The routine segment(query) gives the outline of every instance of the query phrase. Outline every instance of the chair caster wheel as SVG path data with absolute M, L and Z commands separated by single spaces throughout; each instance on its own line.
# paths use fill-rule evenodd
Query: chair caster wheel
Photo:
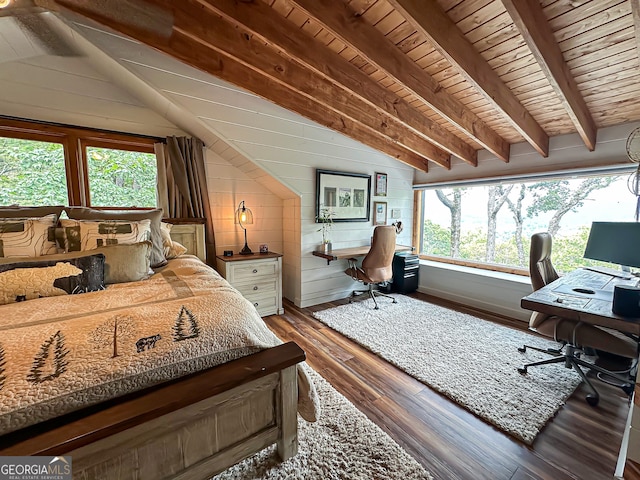
M 526 346 L 522 347 L 519 347 L 518 350 L 520 353 L 525 353 L 526 351 Z
M 630 396 L 633 394 L 634 390 L 634 386 L 628 383 L 625 384 L 621 386 L 622 390 L 629 396 Z
M 597 396 L 592 394 L 588 394 L 586 397 L 586 400 L 589 405 L 593 407 L 597 406 L 599 402 L 599 397 Z
M 523 374 L 527 374 L 527 368 L 525 367 L 521 367 L 523 368 L 517 368 L 517 370 L 520 374 L 525 375 Z

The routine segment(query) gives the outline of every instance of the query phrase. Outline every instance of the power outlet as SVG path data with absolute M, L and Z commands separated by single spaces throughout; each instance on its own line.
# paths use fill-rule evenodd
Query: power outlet
M 401 217 L 401 213 L 400 209 L 392 209 L 391 212 L 391 218 L 394 219 L 398 219 Z

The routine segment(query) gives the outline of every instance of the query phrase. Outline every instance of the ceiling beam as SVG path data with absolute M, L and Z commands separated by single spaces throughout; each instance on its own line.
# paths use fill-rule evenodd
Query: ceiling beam
M 175 5 L 170 0 L 157 0 L 165 2 L 167 7 L 174 5 L 174 29 L 183 31 L 187 35 L 199 41 L 204 45 L 232 58 L 261 74 L 294 90 L 296 93 L 350 118 L 370 129 L 373 133 L 382 135 L 419 155 L 428 159 L 445 168 L 450 168 L 449 154 L 407 128 L 395 118 L 387 115 L 381 117 L 378 111 L 351 92 L 336 88 L 325 78 L 286 57 L 279 55 L 277 50 L 267 45 L 263 41 L 248 33 L 235 27 L 207 8 L 192 0 L 183 0 Z M 287 100 L 271 94 L 270 100 L 280 105 Z M 237 79 L 231 82 L 237 84 Z
M 460 102 L 447 93 L 433 78 L 390 42 L 376 29 L 351 11 L 342 1 L 328 0 L 290 0 L 290 2 L 302 10 L 343 42 L 358 52 L 363 59 L 388 75 L 400 85 L 406 88 L 454 125 L 504 161 L 509 162 L 509 144 L 492 130 L 479 118 Z
M 401 97 L 387 89 L 351 63 L 302 30 L 294 27 L 292 23 L 263 2 L 238 2 L 234 0 L 197 0 L 202 4 L 211 9 L 229 21 L 259 36 L 264 40 L 341 88 L 371 105 L 383 119 L 391 116 L 391 121 L 398 121 L 426 139 L 473 166 L 477 166 L 477 153 L 474 148 L 455 135 L 431 120 Z
M 502 0 L 503 4 L 529 47 L 534 57 L 557 94 L 585 144 L 590 151 L 595 150 L 597 129 L 594 121 L 565 60 L 551 28 L 543 12 L 539 0 Z
M 58 0 L 59 4 L 71 11 L 95 21 L 159 50 L 192 66 L 224 80 L 237 85 L 336 131 L 340 132 L 415 168 L 424 171 L 428 171 L 428 162 L 427 158 L 412 151 L 381 133 L 376 129 L 355 121 L 320 102 L 316 101 L 314 95 L 301 95 L 275 75 L 269 75 L 234 58 L 220 51 L 219 47 L 202 39 L 203 32 L 211 28 L 210 23 L 193 21 L 199 17 L 184 16 L 182 10 L 173 10 L 175 21 L 171 37 L 141 28 L 137 25 L 119 21 L 111 12 L 81 0 Z M 448 154 L 442 150 L 436 149 L 434 156 L 445 166 L 448 161 Z M 167 0 L 153 0 L 154 4 L 163 6 L 172 4 Z M 271 65 L 274 72 L 282 68 L 282 57 L 279 62 Z M 247 39 L 242 32 L 236 30 L 234 36 Z M 180 2 L 179 6 L 182 7 L 189 2 Z M 244 48 L 253 48 L 253 44 Z
M 437 0 L 387 0 L 420 33 L 426 37 L 433 45 L 471 84 L 475 86 L 488 102 L 503 115 L 520 134 L 544 157 L 548 157 L 548 136 L 541 127 L 500 78 L 483 57 L 479 53 L 440 6 Z

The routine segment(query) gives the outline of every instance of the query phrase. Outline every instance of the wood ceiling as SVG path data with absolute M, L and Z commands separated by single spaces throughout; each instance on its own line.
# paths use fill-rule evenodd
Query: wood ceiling
M 95 2 L 88 0 L 56 0 L 57 4 L 98 22 L 370 146 L 425 172 L 432 165 L 450 169 L 451 154 L 478 168 L 477 151 L 483 147 L 507 163 L 511 144 L 526 141 L 542 156 L 548 155 L 549 137 L 576 131 L 584 141 L 586 151 L 595 149 L 597 129 L 640 119 L 640 0 L 180 0 L 119 0 Z M 171 21 L 172 29 L 154 27 Z

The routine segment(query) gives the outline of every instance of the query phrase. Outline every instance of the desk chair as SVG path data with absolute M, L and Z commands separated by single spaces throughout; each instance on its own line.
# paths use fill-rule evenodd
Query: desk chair
M 376 309 L 379 309 L 376 296 L 381 296 L 391 298 L 395 304 L 398 301 L 392 296 L 373 289 L 374 286 L 391 281 L 393 275 L 392 268 L 392 264 L 395 251 L 396 239 L 396 226 L 377 226 L 374 231 L 371 247 L 369 251 L 362 261 L 361 267 L 357 267 L 357 259 L 353 258 L 348 259 L 349 268 L 344 271 L 355 280 L 369 286 L 367 290 L 354 290 L 349 297 L 349 303 L 358 294 L 368 293 L 373 300 Z
M 555 363 L 564 363 L 566 368 L 575 369 L 591 391 L 585 398 L 591 406 L 597 406 L 599 399 L 599 394 L 581 367 L 596 371 L 602 374 L 615 379 L 626 394 L 631 396 L 634 386 L 629 380 L 581 358 L 584 348 L 591 348 L 633 359 L 638 357 L 638 345 L 636 340 L 606 329 L 578 321 L 550 315 L 539 312 L 532 312 L 528 328 L 545 336 L 550 337 L 563 345 L 557 349 L 543 349 L 525 345 L 517 350 L 524 352 L 529 348 L 553 355 L 553 358 L 527 364 L 517 370 L 522 374 L 526 374 L 529 367 Z M 531 238 L 530 259 L 529 267 L 533 291 L 537 290 L 559 278 L 557 273 L 551 262 L 552 238 L 549 233 L 534 233 Z

